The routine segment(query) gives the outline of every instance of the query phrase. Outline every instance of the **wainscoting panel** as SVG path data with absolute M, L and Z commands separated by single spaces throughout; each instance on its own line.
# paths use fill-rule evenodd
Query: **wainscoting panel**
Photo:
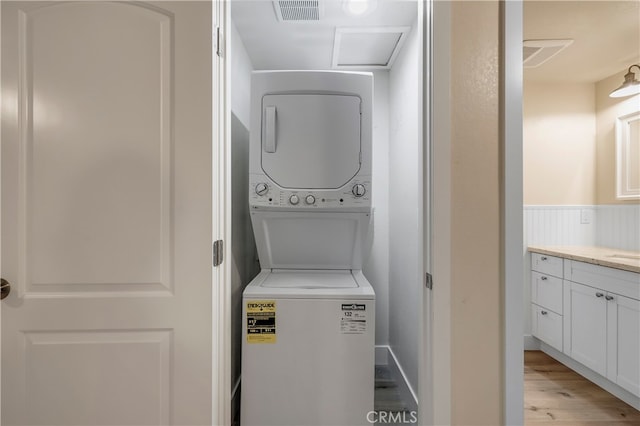
M 596 241 L 596 233 L 597 211 L 595 206 L 524 206 L 524 240 L 525 246 L 534 245 L 594 245 Z M 582 223 L 583 216 L 586 220 L 590 223 Z
M 640 251 L 640 204 L 635 205 L 601 205 L 596 207 L 597 211 L 596 215 L 597 219 L 595 245 L 628 250 Z

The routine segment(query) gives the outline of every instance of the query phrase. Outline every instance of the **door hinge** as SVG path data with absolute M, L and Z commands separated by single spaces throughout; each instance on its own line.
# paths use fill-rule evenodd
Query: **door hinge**
M 215 44 L 215 48 L 216 54 L 219 58 L 223 56 L 222 41 L 221 28 L 217 25 L 215 32 L 215 41 L 214 39 Z
M 224 259 L 223 252 L 223 242 L 222 240 L 218 240 L 213 243 L 213 267 L 221 265 Z
M 425 282 L 426 287 L 431 290 L 433 289 L 433 278 L 431 274 L 430 273 L 426 273 L 426 277 Z

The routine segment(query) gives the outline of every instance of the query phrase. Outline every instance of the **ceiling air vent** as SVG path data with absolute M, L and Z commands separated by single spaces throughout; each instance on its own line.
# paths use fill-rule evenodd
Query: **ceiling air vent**
M 523 43 L 523 66 L 526 68 L 534 68 L 539 66 L 546 62 L 574 42 L 570 39 L 563 39 L 561 40 L 525 40 Z
M 323 12 L 323 7 L 320 0 L 277 0 L 273 2 L 276 15 L 279 21 L 284 22 L 318 21 L 322 18 Z

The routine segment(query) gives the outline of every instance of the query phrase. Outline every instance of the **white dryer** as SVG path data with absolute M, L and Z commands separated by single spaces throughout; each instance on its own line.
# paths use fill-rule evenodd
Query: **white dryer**
M 371 151 L 373 78 L 372 74 L 323 71 L 270 71 L 253 73 L 250 148 L 250 197 L 251 217 L 262 271 L 246 288 L 243 294 L 243 324 L 241 422 L 244 426 L 293 425 L 367 425 L 367 412 L 373 411 L 374 380 L 375 293 L 361 271 L 369 246 L 369 229 L 372 217 L 371 192 Z

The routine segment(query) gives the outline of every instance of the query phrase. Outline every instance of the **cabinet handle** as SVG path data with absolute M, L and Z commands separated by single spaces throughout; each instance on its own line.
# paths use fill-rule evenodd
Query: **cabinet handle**
M 542 276 L 541 279 L 542 281 L 546 281 L 548 278 L 546 276 Z
M 614 300 L 614 296 L 608 295 L 604 298 L 608 301 Z
M 545 261 L 549 259 L 545 256 L 542 256 L 541 259 L 543 261 Z
M 594 295 L 599 298 L 600 298 L 604 296 L 604 294 L 599 292 L 598 292 Z
M 547 315 L 548 313 L 548 312 L 543 310 L 542 312 L 541 310 L 541 314 L 543 315 Z

